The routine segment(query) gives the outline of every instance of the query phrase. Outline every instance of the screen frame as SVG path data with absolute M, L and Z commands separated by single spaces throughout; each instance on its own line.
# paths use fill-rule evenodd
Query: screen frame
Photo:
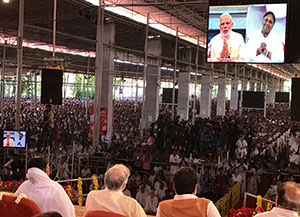
M 28 143 L 27 144 L 28 138 L 27 139 L 28 135 L 28 131 L 24 130 L 20 130 L 8 129 L 3 129 L 0 131 L 1 135 L 1 143 L 0 147 L 2 147 L 4 149 L 18 149 L 22 150 L 23 149 L 27 149 Z M 3 145 L 3 140 L 5 139 L 4 134 L 6 132 L 16 132 L 20 133 L 21 132 L 25 132 L 25 143 L 24 147 L 18 147 L 14 146 L 12 147 L 8 147 Z
M 290 97 L 291 97 L 289 92 L 284 92 L 279 91 L 275 92 L 275 103 L 282 103 L 286 104 L 290 102 Z M 283 96 L 281 95 L 287 95 L 287 99 L 289 100 L 286 101 L 279 100 L 277 99 L 281 96 L 279 95 Z
M 264 109 L 266 105 L 266 92 L 262 91 L 243 91 L 241 98 L 242 96 L 242 108 L 251 109 Z M 249 98 L 248 97 L 252 95 L 255 95 L 257 100 L 256 100 L 257 102 L 258 98 L 257 96 L 259 96 L 259 99 L 262 99 L 261 106 L 259 107 L 250 106 L 248 105 L 253 103 L 251 102 L 249 102 L 245 103 L 245 98 L 243 97 Z
M 261 0 L 240 0 L 237 2 L 233 0 L 209 0 L 208 9 L 207 30 L 206 44 L 205 53 L 205 62 L 207 63 L 220 64 L 224 64 L 228 63 L 233 64 L 285 64 L 289 62 L 288 55 L 288 48 L 289 48 L 288 44 L 289 40 L 288 41 L 289 21 L 289 0 L 269 0 L 265 1 Z M 284 61 L 282 62 L 259 62 L 251 61 L 253 62 L 247 61 L 208 61 L 208 55 L 209 33 L 210 7 L 215 6 L 231 6 L 254 5 L 258 5 L 260 4 L 286 4 L 287 6 L 286 14 L 285 33 L 285 37 L 284 35 L 285 40 Z

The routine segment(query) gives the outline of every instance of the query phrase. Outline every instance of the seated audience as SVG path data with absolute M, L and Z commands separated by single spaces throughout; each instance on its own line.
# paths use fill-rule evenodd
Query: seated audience
M 149 194 L 146 199 L 145 212 L 148 214 L 156 214 L 157 209 L 158 205 L 158 201 L 159 203 L 157 196 L 155 194 L 154 190 L 151 190 Z

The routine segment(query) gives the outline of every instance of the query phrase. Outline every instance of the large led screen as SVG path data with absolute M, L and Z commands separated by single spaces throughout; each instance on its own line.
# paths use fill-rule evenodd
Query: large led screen
M 235 62 L 258 63 L 285 63 L 286 24 L 287 12 L 287 3 L 278 3 L 276 4 L 259 4 L 237 5 L 227 5 L 209 6 L 209 10 L 207 55 L 207 62 Z

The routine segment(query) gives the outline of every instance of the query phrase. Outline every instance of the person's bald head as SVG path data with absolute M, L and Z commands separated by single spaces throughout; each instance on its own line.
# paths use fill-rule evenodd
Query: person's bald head
M 129 175 L 130 177 L 130 172 L 128 168 L 122 164 L 117 164 L 111 168 L 105 173 L 104 182 L 105 186 L 109 189 L 112 190 L 121 190 L 126 185 Z
M 294 182 L 285 182 L 279 187 L 277 197 L 277 203 L 278 207 L 284 208 L 290 210 L 292 210 L 298 212 L 300 211 L 300 185 Z

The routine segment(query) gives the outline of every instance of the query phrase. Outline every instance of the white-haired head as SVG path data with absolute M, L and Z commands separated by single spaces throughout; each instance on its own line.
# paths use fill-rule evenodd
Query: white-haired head
M 228 13 L 223 13 L 220 17 L 220 24 L 219 26 L 221 34 L 223 38 L 229 38 L 230 36 L 231 31 L 233 27 L 233 24 L 231 15 Z

